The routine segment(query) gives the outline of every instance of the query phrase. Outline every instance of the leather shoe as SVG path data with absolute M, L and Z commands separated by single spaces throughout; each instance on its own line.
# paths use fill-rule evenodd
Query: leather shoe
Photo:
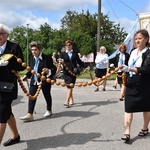
M 33 116 L 29 116 L 27 115 L 23 117 L 20 117 L 21 120 L 28 121 L 33 121 L 34 119 L 34 117 Z
M 20 135 L 17 135 L 19 136 L 15 139 L 11 139 L 11 138 L 7 141 L 4 143 L 2 144 L 5 146 L 9 146 L 20 142 Z

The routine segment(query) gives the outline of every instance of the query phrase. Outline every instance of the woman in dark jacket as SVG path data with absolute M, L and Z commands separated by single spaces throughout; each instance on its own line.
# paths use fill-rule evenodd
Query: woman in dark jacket
M 19 44 L 11 42 L 12 41 L 7 40 L 7 39 L 9 35 L 9 28 L 6 26 L 2 24 L 0 24 L 0 56 L 4 57 L 2 56 L 5 54 L 12 54 L 17 57 L 15 57 L 13 57 L 4 63 L 1 59 L 0 62 L 0 81 L 5 82 L 13 83 L 14 85 L 14 87 L 12 91 L 8 93 L 9 92 L 0 91 L 0 144 L 1 142 L 6 129 L 6 124 L 8 123 L 9 126 L 12 134 L 10 139 L 3 144 L 5 146 L 7 146 L 20 142 L 20 136 L 16 125 L 16 121 L 14 115 L 13 116 L 11 105 L 13 100 L 17 98 L 18 94 L 17 78 L 12 71 L 13 70 L 17 71 L 21 71 L 25 69 L 20 63 L 18 63 L 16 58 L 19 58 L 24 62 L 22 50 Z
M 123 42 L 121 45 L 120 43 L 119 50 L 120 52 L 116 55 L 115 60 L 115 65 L 114 63 L 115 67 L 117 67 L 124 64 L 127 65 L 128 65 L 128 61 L 130 56 L 127 52 L 126 54 L 127 47 Z M 117 81 L 120 86 L 121 90 L 120 96 L 119 100 L 122 101 L 123 101 L 123 99 L 125 91 L 125 87 L 123 83 L 122 74 L 123 76 L 123 71 L 119 70 L 117 73 Z
M 32 41 L 29 46 L 32 54 L 30 58 L 30 65 L 31 69 L 35 71 L 36 73 L 40 73 L 44 70 L 43 69 L 45 70 L 46 77 L 51 78 L 55 75 L 56 69 L 55 64 L 54 66 L 52 58 L 47 55 L 43 53 L 42 52 L 42 45 L 38 42 Z M 44 117 L 48 117 L 52 115 L 52 104 L 51 87 L 51 83 L 46 82 L 46 80 L 43 80 L 42 83 L 42 90 L 46 103 L 46 111 L 44 115 Z M 41 80 L 39 79 L 41 78 L 37 78 L 37 76 L 30 71 L 29 70 L 23 78 L 24 82 L 25 81 L 29 78 L 31 79 L 30 83 L 29 92 L 30 95 L 35 95 L 36 92 L 38 88 L 38 86 Z M 34 119 L 34 118 L 33 114 L 37 99 L 33 100 L 29 98 L 28 103 L 28 112 L 26 116 L 20 117 L 21 120 L 28 121 L 33 121 Z
M 138 136 L 144 136 L 148 135 L 148 127 L 150 119 L 150 70 L 150 50 L 148 46 L 149 36 L 148 32 L 145 30 L 140 30 L 136 32 L 134 37 L 135 43 L 137 47 L 131 54 L 129 59 L 128 66 L 124 65 L 122 71 L 129 72 L 129 76 L 127 79 L 126 89 L 125 98 L 125 130 L 124 137 L 121 139 L 127 142 L 128 142 L 130 138 L 130 130 L 133 117 L 133 113 L 139 112 L 143 112 L 143 118 L 144 122 L 142 128 L 143 129 L 139 132 Z
M 74 50 L 72 48 L 72 42 L 71 40 L 67 40 L 65 43 L 65 51 L 63 52 L 61 52 L 60 57 L 60 62 L 62 62 L 66 65 L 63 68 L 64 76 L 64 80 L 67 86 L 67 95 L 66 100 L 64 104 L 65 106 L 72 105 L 74 104 L 73 93 L 73 87 L 68 84 L 72 83 L 75 84 L 76 80 L 76 76 L 75 76 L 68 71 L 72 71 L 72 73 L 74 69 L 78 67 L 77 66 L 78 64 L 83 67 L 84 67 L 84 64 L 79 57 L 78 53 Z M 68 69 L 65 68 L 67 67 Z

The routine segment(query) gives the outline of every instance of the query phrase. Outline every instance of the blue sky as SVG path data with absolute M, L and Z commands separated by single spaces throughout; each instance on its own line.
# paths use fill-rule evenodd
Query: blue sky
M 97 12 L 98 6 L 98 0 L 56 0 L 10 0 L 3 0 L 0 5 L 0 23 L 4 23 L 5 24 L 11 28 L 13 28 L 17 26 L 26 26 L 26 24 L 29 24 L 29 28 L 37 29 L 41 26 L 40 25 L 45 23 L 46 22 L 51 26 L 54 28 L 59 28 L 60 26 L 60 21 L 64 16 L 67 10 L 74 10 L 80 13 L 82 9 L 83 10 L 89 10 L 92 15 L 96 12 Z M 103 13 L 108 15 L 111 21 L 113 21 L 116 23 L 120 23 L 122 27 L 124 27 L 127 33 L 130 29 L 134 24 L 136 20 L 137 16 L 136 14 L 139 13 L 150 12 L 150 0 L 102 0 L 101 4 Z

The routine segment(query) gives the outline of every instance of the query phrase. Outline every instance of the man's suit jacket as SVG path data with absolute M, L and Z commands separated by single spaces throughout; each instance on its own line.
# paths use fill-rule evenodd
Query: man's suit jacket
M 73 69 L 77 67 L 78 64 L 83 67 L 85 67 L 84 64 L 79 57 L 77 52 L 73 50 L 71 60 L 70 58 L 66 52 L 67 51 L 65 51 L 60 54 L 60 59 L 61 57 L 64 61 L 64 62 L 69 69 L 69 70 L 73 71 Z M 67 73 L 68 75 L 68 72 L 65 67 L 63 69 L 64 73 Z
M 0 93 L 0 94 L 4 95 L 4 98 L 11 99 L 16 99 L 18 94 L 18 90 L 17 79 L 15 75 L 11 71 L 11 70 L 20 71 L 24 70 L 26 68 L 22 67 L 22 64 L 20 63 L 18 63 L 16 58 L 17 56 L 17 58 L 21 58 L 24 63 L 24 60 L 22 50 L 20 46 L 19 45 L 19 44 L 14 43 L 7 40 L 6 49 L 5 47 L 4 54 L 13 54 L 15 57 L 12 57 L 9 61 L 8 65 L 4 66 L 1 66 L 0 69 L 0 81 L 11 82 L 13 82 L 15 86 L 14 85 L 14 89 L 13 92 L 8 94 L 9 93 Z
M 42 55 L 42 60 L 40 59 L 38 66 L 38 73 L 42 74 L 41 73 L 43 68 L 47 68 L 51 70 L 51 75 L 48 77 L 52 79 L 53 75 L 54 76 L 56 72 L 56 67 L 53 63 L 52 57 L 49 56 L 43 53 L 42 53 L 41 57 Z M 30 71 L 26 73 L 27 77 L 30 78 L 31 78 L 31 80 L 30 84 L 33 85 L 35 81 L 34 80 L 34 75 L 30 72 L 32 71 Z M 34 56 L 33 58 L 33 54 L 30 58 L 30 66 L 32 70 L 34 69 L 35 61 Z M 44 85 L 48 84 L 45 80 L 44 82 L 43 80 L 42 85 Z M 39 83 L 40 82 L 40 78 L 38 78 Z

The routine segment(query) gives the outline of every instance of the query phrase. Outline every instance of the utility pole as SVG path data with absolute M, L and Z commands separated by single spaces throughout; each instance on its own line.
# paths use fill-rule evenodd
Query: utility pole
M 100 25 L 101 11 L 101 0 L 98 0 L 98 17 L 97 21 L 98 19 L 97 28 L 97 52 L 99 52 L 100 44 L 100 31 L 101 25 Z
M 29 65 L 29 49 L 28 46 L 29 48 L 28 44 L 29 46 L 28 37 L 28 28 L 29 24 L 25 24 L 27 25 L 27 65 Z

